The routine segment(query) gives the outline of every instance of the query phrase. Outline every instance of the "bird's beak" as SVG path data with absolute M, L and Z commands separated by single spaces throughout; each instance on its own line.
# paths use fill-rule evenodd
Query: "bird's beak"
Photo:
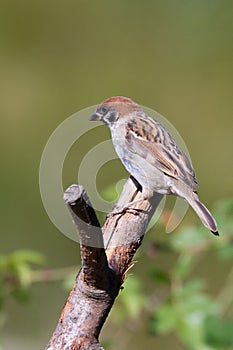
M 101 121 L 103 117 L 103 115 L 97 112 L 96 112 L 92 114 L 89 119 L 91 121 Z

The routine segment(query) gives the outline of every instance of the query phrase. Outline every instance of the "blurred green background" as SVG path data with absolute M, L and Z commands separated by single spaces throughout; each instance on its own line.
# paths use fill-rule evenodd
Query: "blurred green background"
M 79 264 L 79 246 L 58 232 L 49 219 L 43 207 L 39 193 L 38 172 L 41 155 L 48 138 L 57 126 L 70 115 L 86 107 L 100 103 L 103 99 L 115 95 L 124 95 L 132 98 L 137 102 L 156 110 L 167 118 L 181 134 L 190 152 L 200 186 L 199 193 L 204 202 L 211 208 L 218 199 L 233 196 L 233 163 L 232 159 L 233 141 L 233 2 L 229 0 L 184 1 L 180 0 L 109 1 L 105 0 L 93 1 L 76 0 L 56 1 L 2 0 L 0 15 L 0 88 L 2 160 L 1 175 L 1 255 L 21 249 L 37 250 L 46 256 L 46 267 L 60 268 Z M 55 326 L 67 293 L 59 282 L 33 284 L 28 302 L 22 304 L 9 297 L 4 305 L 0 342 L 0 349 L 42 349 L 46 344 Z M 171 336 L 157 337 L 148 334 L 146 326 L 134 324 L 126 329 L 127 335 L 120 333 L 121 340 L 127 338 L 128 344 L 117 349 L 141 349 L 142 343 L 145 348 L 183 349 L 182 345 Z M 83 148 L 74 147 L 72 161 L 67 161 L 64 178 L 64 187 L 75 182 L 78 165 L 74 161 L 80 152 L 94 142 L 87 137 L 83 142 Z M 221 269 L 216 262 L 212 265 L 204 259 L 208 266 L 201 271 L 204 276 L 212 276 L 212 284 L 217 290 L 223 278 L 223 272 L 227 276 L 229 265 Z M 142 246 L 139 261 L 132 274 L 145 273 L 148 261 L 144 256 Z M 173 256 L 167 255 L 153 262 L 169 268 L 173 261 Z M 199 222 L 190 209 L 181 226 Z M 107 325 L 102 338 L 111 339 L 111 327 Z M 154 231 L 150 235 L 164 236 L 163 231 Z M 115 163 L 119 170 L 124 172 L 120 163 Z M 212 239 L 208 232 L 203 231 L 207 238 Z

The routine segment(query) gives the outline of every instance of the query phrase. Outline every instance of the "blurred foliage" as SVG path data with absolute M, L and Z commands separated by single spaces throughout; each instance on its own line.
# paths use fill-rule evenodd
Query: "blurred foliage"
M 198 275 L 193 278 L 193 273 L 196 267 L 200 267 L 200 260 L 206 255 L 211 253 L 218 263 L 223 265 L 227 261 L 233 264 L 233 255 L 229 253 L 233 245 L 233 198 L 218 202 L 214 214 L 220 224 L 220 238 L 206 236 L 206 229 L 201 225 L 182 229 L 173 234 L 170 238 L 166 250 L 170 249 L 176 256 L 176 260 L 170 272 L 154 269 L 149 271 L 149 277 L 156 285 L 155 290 L 150 295 L 143 288 L 143 283 L 137 276 L 131 277 L 126 282 L 134 279 L 133 291 L 130 284 L 120 293 L 112 320 L 116 321 L 118 313 L 125 316 L 125 322 L 132 322 L 132 319 L 137 318 L 147 309 L 148 330 L 155 335 L 166 335 L 170 333 L 174 334 L 184 346 L 185 349 L 196 350 L 231 349 L 233 343 L 233 266 L 230 270 L 228 276 L 219 289 L 214 294 L 208 284 L 208 278 L 204 279 Z M 155 293 L 162 296 L 160 301 L 156 299 L 156 306 L 152 306 Z M 162 294 L 159 290 L 162 284 Z
M 145 312 L 148 325 L 147 330 L 148 334 L 165 336 L 170 333 L 174 334 L 185 347 L 185 349 L 196 350 L 232 349 L 233 340 L 233 266 L 230 270 L 228 276 L 219 289 L 213 294 L 208 283 L 208 278 L 204 279 L 197 275 L 193 278 L 193 273 L 196 267 L 200 265 L 200 259 L 207 254 L 213 254 L 219 265 L 228 261 L 233 262 L 232 250 L 233 240 L 233 199 L 226 199 L 217 203 L 214 214 L 220 224 L 221 236 L 217 237 L 206 236 L 206 229 L 201 225 L 182 229 L 173 234 L 165 248 L 177 257 L 170 271 L 153 268 L 145 272 L 153 285 L 153 291 L 148 293 L 143 284 L 143 280 L 138 276 L 132 276 L 130 272 L 116 301 L 109 320 L 113 325 L 132 324 L 136 319 L 139 323 L 141 316 Z M 44 264 L 45 260 L 41 254 L 31 251 L 18 251 L 0 257 L 0 277 L 1 281 L 0 296 L 0 319 L 2 320 L 4 300 L 11 295 L 21 302 L 27 300 L 30 293 L 30 287 L 33 283 L 63 280 L 63 285 L 69 291 L 73 284 L 77 269 L 72 267 L 54 270 L 38 269 L 38 265 Z M 114 340 L 104 339 L 105 349 L 115 349 Z M 152 261 L 154 256 L 150 254 L 150 258 Z
M 233 195 L 232 131 L 233 127 L 232 109 L 233 81 L 233 2 L 229 0 L 184 1 L 178 0 L 91 1 L 79 0 L 34 1 L 28 0 L 2 0 L 0 15 L 0 65 L 1 183 L 1 256 L 5 258 L 21 250 L 39 250 L 46 258 L 48 267 L 37 270 L 34 263 L 26 262 L 32 273 L 30 277 L 32 284 L 22 288 L 33 295 L 26 307 L 16 302 L 11 293 L 13 286 L 1 286 L 1 297 L 4 301 L 6 318 L 1 336 L 4 350 L 19 349 L 41 349 L 48 340 L 66 296 L 65 292 L 57 281 L 72 273 L 72 268 L 63 267 L 78 264 L 78 246 L 59 232 L 47 216 L 41 201 L 38 179 L 38 171 L 42 152 L 49 137 L 58 125 L 75 112 L 98 103 L 107 97 L 120 94 L 130 97 L 139 103 L 152 108 L 166 116 L 183 137 L 190 152 L 200 186 L 199 194 L 209 208 L 218 199 Z M 153 289 L 162 299 L 167 295 L 170 267 L 175 264 L 178 250 L 169 252 L 168 242 L 172 236 L 160 237 L 157 230 L 148 232 L 144 245 L 144 258 L 131 270 L 140 278 L 137 293 L 145 292 L 153 296 Z M 63 170 L 64 188 L 77 180 L 77 171 L 89 149 L 110 136 L 104 125 L 82 136 L 67 155 Z M 206 254 L 205 269 L 201 268 L 202 279 L 214 280 L 210 288 L 214 294 L 227 277 L 233 249 L 225 240 L 226 235 L 221 235 L 216 253 L 212 255 L 213 245 Z M 172 336 L 151 338 L 146 329 L 132 320 L 128 327 L 120 332 L 120 340 L 129 339 L 127 349 L 153 348 L 180 350 L 183 346 Z M 104 187 L 129 176 L 118 161 L 100 167 L 96 181 L 99 192 L 105 192 Z M 186 268 L 181 264 L 180 270 L 190 269 L 192 278 L 198 265 L 191 258 Z M 227 221 L 224 216 L 227 208 L 222 207 L 218 220 L 221 225 Z M 103 337 L 115 336 L 111 327 L 105 326 Z M 182 224 L 194 222 L 191 209 Z M 92 201 L 95 194 L 86 186 L 87 193 Z M 139 322 L 147 325 L 144 312 Z M 53 279 L 54 283 L 34 283 Z M 222 260 L 218 267 L 214 262 L 217 258 Z M 21 283 L 20 278 L 15 276 L 17 285 Z M 121 294 L 122 298 L 127 291 L 126 287 Z M 156 280 L 156 288 L 150 284 Z M 151 235 L 156 235 L 156 241 L 152 239 Z M 208 237 L 208 241 L 217 241 Z
M 20 301 L 27 301 L 29 294 L 29 288 L 32 282 L 32 279 L 35 267 L 36 266 L 44 264 L 44 259 L 43 255 L 37 252 L 33 251 L 27 251 L 19 250 L 21 251 L 16 251 L 8 255 L 0 255 L 0 312 L 2 309 L 6 298 L 11 295 Z
M 233 235 L 233 200 L 226 200 L 220 202 L 214 214 L 221 227 L 221 237 L 216 239 L 206 238 L 204 234 L 205 229 L 201 226 L 197 228 L 184 229 L 173 235 L 170 241 L 171 248 L 178 253 L 177 261 L 172 271 L 170 283 L 170 289 L 171 293 L 167 301 L 156 310 L 152 326 L 153 331 L 164 334 L 168 332 L 173 332 L 178 336 L 188 349 L 193 349 L 197 350 L 206 349 L 224 349 L 233 344 L 233 309 L 230 309 L 233 301 L 233 280 L 228 278 L 218 292 L 217 298 L 207 292 L 208 288 L 208 279 L 194 278 L 190 279 L 190 275 L 198 262 L 201 254 L 212 251 L 218 260 L 222 257 L 227 258 L 232 260 L 233 256 L 222 254 L 223 251 L 232 245 Z M 221 297 L 222 293 L 227 294 L 225 298 Z M 229 272 L 229 276 L 233 273 L 233 269 Z M 227 316 L 223 311 L 228 310 Z M 222 324 L 221 329 L 217 325 Z M 227 327 L 223 327 L 224 323 Z

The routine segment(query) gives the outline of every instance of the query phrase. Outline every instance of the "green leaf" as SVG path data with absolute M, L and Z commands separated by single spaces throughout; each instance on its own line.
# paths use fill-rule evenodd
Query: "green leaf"
M 115 309 L 113 313 L 111 313 L 112 318 L 116 323 L 120 323 L 125 320 L 129 318 L 137 318 L 142 310 L 146 305 L 146 299 L 142 291 L 142 285 L 140 280 L 135 276 L 129 276 L 124 283 L 123 288 L 118 297 L 114 306 Z
M 182 285 L 172 288 L 171 300 L 160 306 L 155 312 L 155 316 L 151 323 L 152 331 L 161 334 L 165 334 L 173 331 L 189 349 L 201 350 L 210 350 L 211 348 L 205 343 L 204 334 L 204 321 L 207 315 L 213 314 L 217 312 L 217 307 L 215 302 L 213 299 L 203 292 L 204 284 L 202 280 L 193 280 Z
M 0 258 L 0 271 L 17 271 L 19 266 L 22 264 L 35 264 L 40 265 L 44 264 L 45 260 L 44 256 L 41 254 L 37 252 L 28 250 L 21 250 L 12 253 L 8 255 L 1 255 Z
M 206 281 L 202 279 L 199 278 L 198 280 L 197 278 L 186 282 L 187 283 L 184 283 L 181 290 L 182 292 L 182 298 L 189 298 L 197 294 L 203 293 L 203 289 L 204 289 L 206 285 Z
M 209 296 L 202 291 L 204 285 L 203 281 L 199 280 L 195 280 L 189 282 L 185 284 L 178 295 L 178 299 L 174 298 L 174 307 L 177 311 L 177 316 L 179 316 L 179 321 L 177 324 L 176 330 L 177 334 L 182 341 L 188 346 L 192 349 L 196 349 L 198 350 L 205 347 L 204 334 L 204 321 L 207 315 L 216 313 L 218 308 L 215 301 Z
M 5 300 L 9 295 L 13 296 L 18 300 L 22 302 L 27 300 L 29 295 L 27 288 L 31 282 L 31 277 L 34 271 L 32 265 L 41 265 L 44 263 L 44 259 L 43 255 L 37 252 L 26 250 L 22 250 L 20 251 L 16 251 L 10 254 L 6 255 L 1 255 L 0 258 L 0 306 L 2 307 Z
M 31 264 L 42 265 L 45 260 L 43 255 L 39 253 L 34 251 L 25 250 L 21 250 L 12 253 L 8 255 L 4 255 L 0 256 L 0 273 L 6 276 L 5 278 L 9 280 L 10 279 L 15 280 L 15 284 L 18 281 L 21 286 L 25 287 L 29 285 L 31 280 L 31 275 L 33 271 Z
M 233 319 L 225 321 L 215 316 L 211 315 L 206 317 L 204 325 L 205 327 L 205 339 L 207 343 L 213 346 L 217 349 L 221 349 L 228 348 L 233 345 Z
M 156 333 L 161 334 L 165 334 L 169 332 L 172 332 L 176 327 L 177 321 L 177 317 L 176 312 L 170 302 L 167 302 L 167 303 L 158 308 L 155 312 L 154 317 L 151 322 L 151 326 L 150 328 L 153 333 L 156 334 Z

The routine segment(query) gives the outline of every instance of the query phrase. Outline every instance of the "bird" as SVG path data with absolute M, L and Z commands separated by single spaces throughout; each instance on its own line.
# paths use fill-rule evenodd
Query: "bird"
M 162 194 L 172 194 L 182 198 L 187 201 L 199 217 L 204 226 L 210 230 L 214 235 L 219 236 L 216 221 L 210 212 L 206 207 L 199 199 L 196 188 L 198 184 L 191 162 L 186 155 L 178 146 L 172 137 L 162 124 L 148 116 L 143 110 L 141 106 L 128 97 L 120 96 L 114 96 L 104 100 L 90 117 L 89 121 L 101 121 L 108 126 L 111 132 L 112 142 L 116 152 L 126 169 L 140 185 L 142 189 L 142 198 L 147 199 L 151 198 L 155 192 Z

